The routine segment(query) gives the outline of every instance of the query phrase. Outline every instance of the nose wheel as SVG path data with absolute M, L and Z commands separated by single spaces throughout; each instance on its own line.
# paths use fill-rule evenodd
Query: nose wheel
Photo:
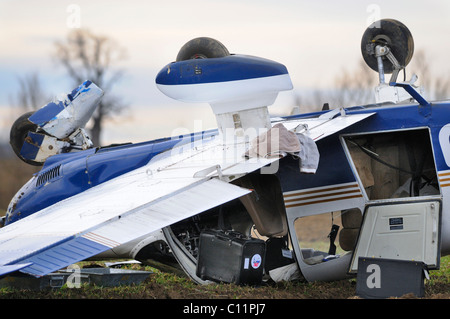
M 199 37 L 189 41 L 180 49 L 176 59 L 177 62 L 192 59 L 216 58 L 220 57 L 224 57 L 230 55 L 228 50 L 222 43 L 217 40 L 211 38 L 205 37 Z
M 25 158 L 20 154 L 22 147 L 29 132 L 37 132 L 37 125 L 28 120 L 29 117 L 35 113 L 33 112 L 27 112 L 18 118 L 13 124 L 10 131 L 10 143 L 13 150 L 16 155 L 23 161 L 29 164 L 36 166 L 42 166 L 43 163 L 38 162 Z

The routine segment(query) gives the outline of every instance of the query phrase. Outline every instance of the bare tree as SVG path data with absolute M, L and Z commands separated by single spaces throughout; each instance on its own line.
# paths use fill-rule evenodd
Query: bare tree
M 56 57 L 58 61 L 66 70 L 68 74 L 74 81 L 74 85 L 78 85 L 86 80 L 90 80 L 106 92 L 104 97 L 98 106 L 96 111 L 93 116 L 93 125 L 91 129 L 91 138 L 95 146 L 99 146 L 103 120 L 109 116 L 116 114 L 126 107 L 125 103 L 111 92 L 112 87 L 119 81 L 124 71 L 114 68 L 114 64 L 125 58 L 125 49 L 121 47 L 112 39 L 105 36 L 93 34 L 89 30 L 83 29 L 76 29 L 69 33 L 65 41 L 56 42 Z
M 419 81 L 421 85 L 425 90 L 428 94 L 428 98 L 431 100 L 450 99 L 450 73 L 447 71 L 446 75 L 436 76 L 432 76 L 430 69 L 429 59 L 426 54 L 425 50 L 421 49 L 416 51 L 413 58 L 411 65 L 411 69 L 418 77 Z
M 312 91 L 307 95 L 301 95 L 296 97 L 296 105 L 308 111 L 318 111 L 322 109 L 333 109 L 341 107 L 345 107 L 375 103 L 374 89 L 377 83 L 378 75 L 367 67 L 362 59 L 353 70 L 343 69 L 334 79 L 335 86 L 331 89 L 316 89 Z
M 435 81 L 434 94 L 436 100 L 439 100 L 450 99 L 450 76 L 447 76 L 447 77 L 439 79 Z
M 18 77 L 19 89 L 15 96 L 12 97 L 11 104 L 20 109 L 21 113 L 35 110 L 43 105 L 48 102 L 50 95 L 44 91 L 42 87 L 41 80 L 38 72 L 34 71 L 23 76 Z
M 359 64 L 353 69 L 344 69 L 334 78 L 335 88 L 326 90 L 322 89 L 313 90 L 309 95 L 302 95 L 296 96 L 296 113 L 300 107 L 305 110 L 312 111 L 320 111 L 325 103 L 329 103 L 331 109 L 350 106 L 370 104 L 375 102 L 375 94 L 374 89 L 378 84 L 378 74 L 365 65 L 364 61 L 360 60 Z M 450 72 L 447 72 L 442 75 L 432 76 L 429 60 L 424 50 L 417 50 L 407 69 L 410 75 L 404 74 L 409 77 L 414 73 L 418 76 L 420 84 L 428 94 L 428 99 L 433 100 L 450 99 Z M 409 78 L 403 78 L 398 81 L 409 81 Z
M 374 88 L 376 85 L 377 75 L 370 69 L 366 66 L 363 60 L 360 60 L 357 66 L 354 70 L 349 71 L 345 69 L 335 78 L 336 88 L 332 98 L 337 107 L 343 107 L 373 103 L 375 99 L 374 92 Z
M 0 118 L 0 125 L 10 126 L 18 117 L 25 113 L 34 111 L 46 104 L 51 99 L 51 95 L 46 92 L 45 91 L 42 86 L 42 82 L 38 71 L 33 71 L 17 78 L 19 86 L 18 90 L 10 94 L 9 98 L 9 102 L 11 106 L 10 110 L 6 116 Z

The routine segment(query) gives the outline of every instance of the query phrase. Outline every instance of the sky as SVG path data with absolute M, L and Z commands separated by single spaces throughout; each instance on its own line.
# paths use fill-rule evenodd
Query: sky
M 103 137 L 110 142 L 126 140 L 136 142 L 169 135 L 176 129 L 207 129 L 216 124 L 209 106 L 188 104 L 171 100 L 160 92 L 155 85 L 156 74 L 167 64 L 174 61 L 181 46 L 192 38 L 206 36 L 218 39 L 233 53 L 253 55 L 271 59 L 286 65 L 294 86 L 293 92 L 282 92 L 274 106 L 281 114 L 295 105 L 294 94 L 305 94 L 315 88 L 332 88 L 336 77 L 341 71 L 355 68 L 361 59 L 360 43 L 363 32 L 370 23 L 381 18 L 394 18 L 405 24 L 413 34 L 416 50 L 425 49 L 433 72 L 450 72 L 450 66 L 446 61 L 450 46 L 450 0 L 410 1 L 315 0 L 199 0 L 195 1 L 171 0 L 160 1 L 70 0 L 0 0 L 0 117 L 0 135 L 4 137 L 9 131 L 11 98 L 18 90 L 18 78 L 37 71 L 45 90 L 54 96 L 71 91 L 74 87 L 64 70 L 54 59 L 55 42 L 64 40 L 68 33 L 75 28 L 85 28 L 96 34 L 108 36 L 126 49 L 126 58 L 113 67 L 124 71 L 124 75 L 113 89 L 129 106 L 128 110 L 109 123 Z

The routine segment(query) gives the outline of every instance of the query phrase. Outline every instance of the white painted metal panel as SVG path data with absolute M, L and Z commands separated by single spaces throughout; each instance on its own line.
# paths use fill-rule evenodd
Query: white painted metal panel
M 241 110 L 270 105 L 274 103 L 279 91 L 283 91 L 292 89 L 292 84 L 288 74 L 282 74 L 273 76 L 240 80 L 220 82 L 214 82 L 197 84 L 171 85 L 157 84 L 158 89 L 166 95 L 176 100 L 187 102 L 202 103 L 209 103 L 212 107 L 215 114 L 240 111 Z
M 355 250 L 353 256 L 350 271 L 357 272 L 358 257 L 384 258 L 388 259 L 422 261 L 431 268 L 437 267 L 439 260 L 439 236 L 440 200 L 429 200 L 425 201 L 420 201 L 395 203 L 391 203 L 369 206 L 364 214 L 364 218 Z
M 342 130 L 345 128 L 363 120 L 375 114 L 376 113 L 368 113 L 364 114 L 358 114 L 339 116 L 332 118 L 322 117 L 301 119 L 283 122 L 283 125 L 289 130 L 293 130 L 297 133 L 301 133 L 307 135 L 315 141 L 322 139 Z
M 89 233 L 89 236 L 96 236 L 96 240 L 100 242 L 106 242 L 115 241 L 117 245 L 122 244 L 159 229 L 227 202 L 240 197 L 249 193 L 250 191 L 216 179 L 212 179 L 208 181 L 201 183 L 177 194 L 140 207 L 104 224 Z

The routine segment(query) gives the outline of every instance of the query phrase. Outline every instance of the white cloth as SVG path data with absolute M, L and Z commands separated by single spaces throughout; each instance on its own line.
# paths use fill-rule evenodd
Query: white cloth
M 281 157 L 287 154 L 291 154 L 299 159 L 300 172 L 305 173 L 315 173 L 318 167 L 320 155 L 316 143 L 309 137 L 303 134 L 296 134 L 286 129 L 283 124 L 279 123 L 272 127 L 272 128 L 260 135 L 252 141 L 250 149 L 247 151 L 246 156 L 251 157 Z
M 295 280 L 303 278 L 298 267 L 297 263 L 293 263 L 285 266 L 284 266 L 270 270 L 269 273 L 270 278 L 276 282 L 287 281 Z
M 257 137 L 251 141 L 251 146 L 249 150 L 246 155 L 250 157 L 275 157 L 283 155 L 286 153 L 298 153 L 300 150 L 300 143 L 295 133 L 288 131 L 280 122 L 267 131 L 261 134 Z
M 303 134 L 297 134 L 298 139 L 301 145 L 301 147 L 298 156 L 300 160 L 300 171 L 303 173 L 315 173 L 318 167 L 320 156 L 316 143 L 312 139 L 307 136 Z

